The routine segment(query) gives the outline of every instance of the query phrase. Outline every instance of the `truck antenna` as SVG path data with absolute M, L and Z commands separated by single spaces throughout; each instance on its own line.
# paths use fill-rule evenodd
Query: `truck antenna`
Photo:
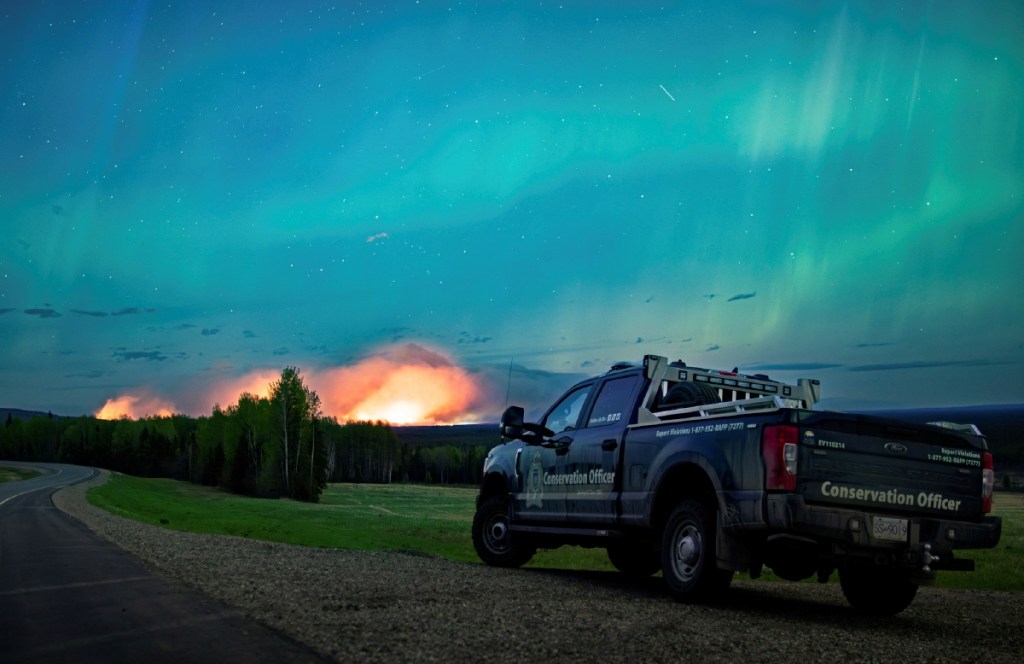
M 510 356 L 510 360 L 507 379 L 506 398 L 505 406 L 507 409 L 510 395 L 510 389 L 512 368 L 514 356 Z

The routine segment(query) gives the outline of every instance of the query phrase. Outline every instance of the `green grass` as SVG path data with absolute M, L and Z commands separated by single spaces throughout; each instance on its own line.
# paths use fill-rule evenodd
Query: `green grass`
M 26 480 L 41 475 L 38 471 L 20 467 L 0 467 L 0 483 Z
M 976 588 L 998 590 L 1024 591 L 1024 565 L 1021 561 L 1024 554 L 1024 493 L 995 492 L 993 503 L 993 514 L 1002 517 L 1002 533 L 998 545 L 992 549 L 970 550 L 957 553 L 959 557 L 975 560 L 976 568 L 975 572 L 951 572 L 939 574 L 938 586 L 948 588 Z
M 241 497 L 221 490 L 172 480 L 144 479 L 113 473 L 106 484 L 90 490 L 88 496 L 91 503 L 125 517 L 176 530 L 225 534 L 308 546 L 371 550 L 406 550 L 423 552 L 461 561 L 478 561 L 471 542 L 470 528 L 475 507 L 476 488 L 411 485 L 372 485 L 330 484 L 318 504 Z M 1024 549 L 1024 494 L 996 492 L 993 513 L 1004 518 L 1000 544 L 994 549 L 965 551 L 958 555 L 976 560 L 976 572 L 940 572 L 939 587 L 1024 591 L 1024 567 L 1019 563 Z M 540 552 L 528 566 L 567 569 L 612 570 L 603 549 L 562 548 Z
M 411 485 L 332 484 L 327 487 L 318 504 L 241 497 L 219 489 L 165 479 L 143 479 L 112 472 L 109 482 L 88 492 L 90 503 L 120 516 L 172 529 L 192 532 L 225 534 L 308 546 L 370 550 L 412 550 L 441 556 L 454 560 L 478 562 L 471 540 L 470 529 L 475 507 L 476 488 Z M 573 569 L 611 569 L 602 549 L 563 548 L 539 553 L 530 565 Z

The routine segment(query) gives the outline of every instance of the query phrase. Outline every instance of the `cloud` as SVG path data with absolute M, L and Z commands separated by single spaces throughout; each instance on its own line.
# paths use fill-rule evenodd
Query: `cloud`
M 201 336 L 212 336 L 217 334 L 220 332 L 220 328 L 204 328 L 201 332 Z
M 859 372 L 882 371 L 931 368 L 960 367 L 974 367 L 995 366 L 1005 364 L 1007 362 L 983 360 L 957 360 L 955 361 L 919 361 L 886 363 L 863 365 L 849 366 L 848 371 Z
M 727 302 L 730 302 L 742 300 L 754 298 L 756 295 L 756 291 L 754 292 L 737 294 L 729 298 L 728 298 Z
M 366 238 L 366 243 L 372 243 L 389 237 L 389 234 L 386 232 L 380 232 L 370 236 Z
M 148 313 L 155 311 L 154 309 L 141 309 L 134 307 L 127 307 L 112 312 L 108 312 L 93 310 L 86 310 L 74 309 L 70 310 L 73 314 L 95 317 L 118 316 Z
M 454 366 L 454 362 L 441 352 L 430 349 L 415 343 L 406 343 L 406 344 L 391 346 L 380 350 L 374 355 L 393 363 L 408 363 L 423 364 L 432 367 Z
M 71 313 L 81 316 L 90 316 L 94 318 L 104 318 L 110 316 L 130 316 L 136 314 L 152 314 L 156 309 L 149 308 L 145 309 L 141 309 L 136 306 L 127 306 L 110 313 L 102 312 L 95 312 L 95 310 L 81 309 L 71 309 Z M 182 330 L 186 327 L 196 327 L 189 325 L 182 325 L 177 327 Z M 35 310 L 42 310 L 40 309 L 32 309 Z
M 489 342 L 494 338 L 487 336 L 471 335 L 467 332 L 464 331 L 459 334 L 458 344 L 484 344 Z
M 52 309 L 24 309 L 24 314 L 36 316 L 42 318 L 54 318 L 61 317 L 61 314 Z
M 0 308 L 0 314 L 4 314 L 9 313 L 16 310 L 13 308 Z
M 489 410 L 495 418 L 501 413 L 505 403 L 523 406 L 526 410 L 528 420 L 536 421 L 551 404 L 573 385 L 593 375 L 593 366 L 606 367 L 611 365 L 602 360 L 595 359 L 582 362 L 579 367 L 587 373 L 571 372 L 553 372 L 545 370 L 528 368 L 518 364 L 493 366 L 488 374 L 489 382 L 492 386 Z
M 707 347 L 706 352 L 711 352 L 719 350 L 721 348 L 719 344 L 712 344 Z
M 129 351 L 122 348 L 114 350 L 113 355 L 118 361 L 132 361 L 136 360 L 157 361 L 161 362 L 167 360 L 167 356 L 158 350 L 148 351 Z
M 895 345 L 891 342 L 878 342 L 874 343 L 861 343 L 856 345 L 855 347 L 860 348 L 865 348 L 882 347 L 886 346 Z
M 249 339 L 254 338 L 257 336 L 253 331 L 249 330 L 243 330 L 241 335 L 245 338 Z
M 419 336 L 414 328 L 406 326 L 394 326 L 396 327 L 381 328 L 379 331 L 379 337 L 390 337 L 393 344 L 405 339 L 405 338 Z
M 272 355 L 277 356 L 281 356 L 289 354 L 289 349 L 286 347 L 280 347 L 272 350 Z
M 81 378 L 96 379 L 104 377 L 110 373 L 105 371 L 96 369 L 77 373 L 67 374 L 66 373 L 65 378 Z
M 840 368 L 845 365 L 834 363 L 809 363 L 781 363 L 763 364 L 747 365 L 744 371 L 812 371 L 836 368 Z

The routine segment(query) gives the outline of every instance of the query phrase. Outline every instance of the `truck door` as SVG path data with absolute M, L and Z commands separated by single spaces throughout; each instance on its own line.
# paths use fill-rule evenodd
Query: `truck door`
M 576 387 L 558 401 L 548 412 L 540 423 L 553 431 L 553 436 L 542 444 L 524 446 L 517 457 L 517 469 L 520 480 L 520 492 L 515 496 L 516 508 L 521 519 L 535 521 L 564 521 L 566 517 L 566 483 L 569 479 L 566 472 L 567 434 L 573 433 L 578 427 L 593 387 L 593 382 Z
M 613 523 L 617 516 L 616 502 L 622 484 L 618 474 L 625 428 L 630 421 L 641 380 L 638 373 L 606 379 L 602 384 L 580 428 L 571 433 L 572 441 L 566 454 L 566 506 L 567 520 Z

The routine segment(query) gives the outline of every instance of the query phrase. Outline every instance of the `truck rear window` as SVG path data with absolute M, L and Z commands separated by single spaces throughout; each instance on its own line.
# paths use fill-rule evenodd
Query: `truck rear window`
M 631 397 L 640 379 L 636 374 L 605 381 L 598 395 L 587 422 L 587 427 L 598 427 L 617 423 L 630 416 L 628 410 L 632 407 L 633 401 Z

